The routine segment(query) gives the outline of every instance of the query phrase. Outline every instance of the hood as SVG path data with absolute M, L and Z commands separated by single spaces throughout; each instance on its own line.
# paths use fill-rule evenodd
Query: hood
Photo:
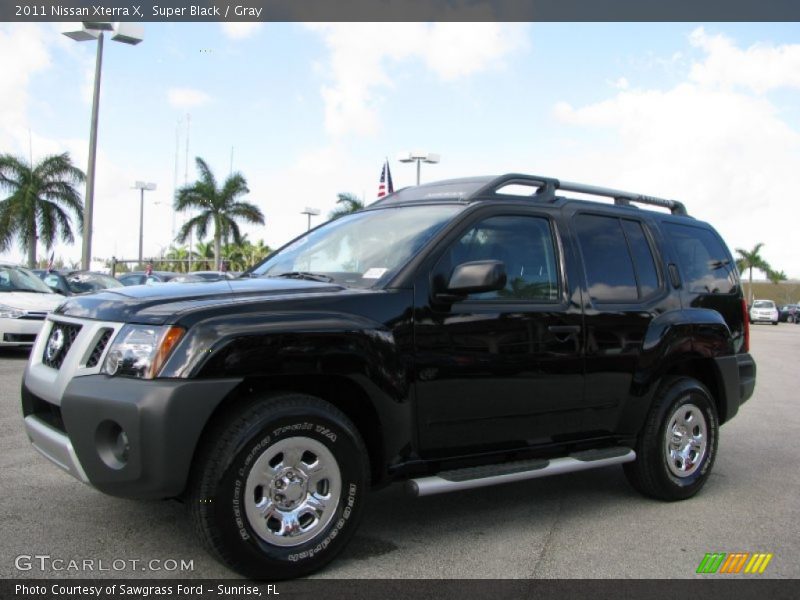
M 321 282 L 281 278 L 240 279 L 205 282 L 159 283 L 110 289 L 83 296 L 72 296 L 55 313 L 67 316 L 108 321 L 151 324 L 161 324 L 185 312 L 236 302 L 248 302 L 343 293 L 351 290 L 338 285 Z
M 0 304 L 19 310 L 31 312 L 49 312 L 54 310 L 65 299 L 64 295 L 52 293 L 53 294 L 21 291 L 12 291 L 0 293 Z

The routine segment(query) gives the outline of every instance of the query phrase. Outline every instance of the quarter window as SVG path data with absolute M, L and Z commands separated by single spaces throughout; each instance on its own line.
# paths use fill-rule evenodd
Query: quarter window
M 734 266 L 731 262 L 728 252 L 713 231 L 700 227 L 681 225 L 674 223 L 664 223 L 663 228 L 675 246 L 683 275 L 686 280 L 686 286 L 690 292 L 725 294 L 736 291 L 737 283 Z

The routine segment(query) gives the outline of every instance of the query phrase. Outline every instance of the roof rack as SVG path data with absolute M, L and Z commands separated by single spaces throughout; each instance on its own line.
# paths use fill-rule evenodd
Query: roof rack
M 557 180 L 553 178 L 511 173 L 494 178 L 472 194 L 471 199 L 489 195 L 502 195 L 497 192 L 504 187 L 515 184 L 532 186 L 538 188 L 533 198 L 540 201 L 555 201 L 557 190 L 580 193 L 610 198 L 614 199 L 615 204 L 627 206 L 633 203 L 656 206 L 669 209 L 673 215 L 688 215 L 686 208 L 682 202 L 609 188 Z

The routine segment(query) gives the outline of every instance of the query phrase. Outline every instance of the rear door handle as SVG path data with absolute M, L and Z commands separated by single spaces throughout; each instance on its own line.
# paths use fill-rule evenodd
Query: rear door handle
M 557 335 L 576 334 L 580 332 L 581 328 L 579 325 L 552 325 L 547 327 L 549 332 Z

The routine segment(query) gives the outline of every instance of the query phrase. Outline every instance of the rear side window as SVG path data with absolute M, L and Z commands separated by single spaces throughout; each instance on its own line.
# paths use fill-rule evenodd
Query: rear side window
M 737 284 L 734 268 L 727 250 L 714 232 L 705 228 L 669 223 L 663 223 L 663 229 L 672 242 L 677 252 L 686 287 L 690 292 L 720 294 L 726 294 L 735 292 Z
M 607 216 L 581 214 L 574 217 L 573 224 L 581 250 L 586 271 L 590 296 L 595 303 L 636 303 L 650 296 L 660 288 L 659 279 L 652 250 L 643 229 L 642 224 L 637 221 Z

